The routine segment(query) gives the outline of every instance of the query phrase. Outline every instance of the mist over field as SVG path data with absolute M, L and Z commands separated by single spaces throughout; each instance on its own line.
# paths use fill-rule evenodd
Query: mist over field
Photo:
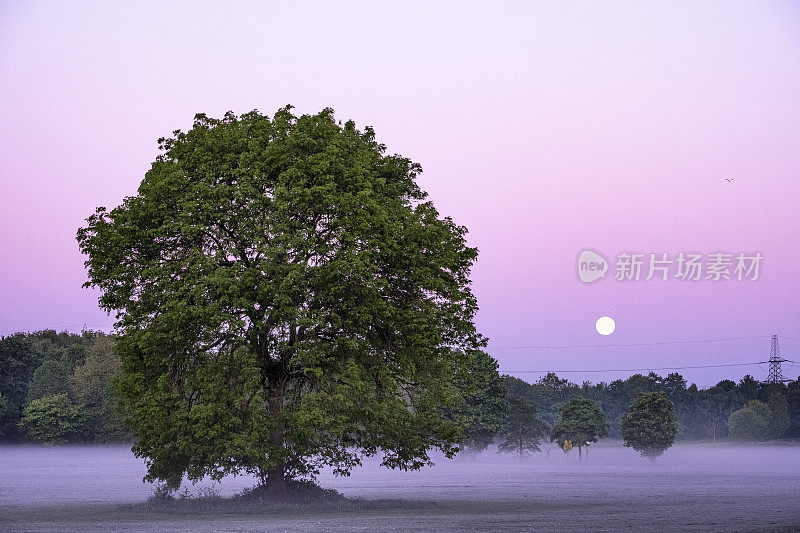
M 124 529 L 230 531 L 262 529 L 292 531 L 381 530 L 408 531 L 421 529 L 492 531 L 514 528 L 552 527 L 557 523 L 559 531 L 638 531 L 758 531 L 793 527 L 800 523 L 800 513 L 795 498 L 800 489 L 796 466 L 800 461 L 800 447 L 789 444 L 677 444 L 653 463 L 611 439 L 589 447 L 589 460 L 579 464 L 576 450 L 566 454 L 553 444 L 543 446 L 543 452 L 523 458 L 489 451 L 476 455 L 464 453 L 451 460 L 434 456 L 435 466 L 416 472 L 398 472 L 379 467 L 376 458 L 369 458 L 347 478 L 335 477 L 327 470 L 318 477 L 320 485 L 367 502 L 352 510 L 320 509 L 313 506 L 278 514 L 268 508 L 248 513 L 213 512 L 189 518 L 185 515 L 154 512 L 141 506 L 152 494 L 153 485 L 140 483 L 146 468 L 125 446 L 2 446 L 0 455 L 0 529 L 32 531 L 58 529 L 103 531 Z M 186 485 L 194 496 L 213 486 L 221 496 L 230 496 L 256 483 L 254 478 L 240 477 Z

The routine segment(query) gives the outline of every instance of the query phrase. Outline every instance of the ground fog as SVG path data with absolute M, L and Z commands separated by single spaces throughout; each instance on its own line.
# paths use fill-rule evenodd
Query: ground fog
M 317 480 L 322 487 L 335 489 L 357 503 L 336 507 L 267 507 L 244 512 L 216 508 L 210 512 L 178 513 L 155 510 L 142 504 L 152 495 L 154 486 L 142 482 L 146 467 L 125 446 L 0 446 L 0 530 L 104 530 L 127 529 L 175 531 L 214 530 L 245 531 L 264 529 L 295 531 L 392 530 L 396 531 L 435 530 L 505 531 L 538 527 L 563 531 L 767 531 L 800 529 L 800 507 L 795 500 L 800 491 L 800 445 L 678 444 L 653 463 L 613 440 L 591 446 L 586 460 L 579 464 L 577 450 L 566 454 L 554 445 L 544 446 L 543 452 L 523 458 L 489 452 L 477 455 L 463 454 L 452 460 L 434 455 L 435 466 L 416 472 L 399 472 L 380 468 L 378 459 L 369 458 L 348 477 L 336 477 L 324 470 Z M 218 483 L 186 484 L 189 494 L 233 495 L 254 484 L 252 477 L 229 477 Z

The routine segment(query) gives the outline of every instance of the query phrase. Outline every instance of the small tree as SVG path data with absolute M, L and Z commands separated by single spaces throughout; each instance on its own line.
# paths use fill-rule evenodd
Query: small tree
M 66 394 L 58 394 L 44 397 L 31 401 L 24 409 L 22 418 L 19 424 L 20 428 L 27 433 L 32 440 L 49 444 L 63 443 L 81 436 L 84 422 L 84 416 L 80 409 L 73 405 Z
M 536 408 L 524 399 L 517 397 L 512 397 L 508 399 L 509 411 L 507 425 L 502 431 L 499 452 L 518 453 L 520 458 L 527 453 L 540 451 L 539 444 L 542 438 L 546 435 L 548 426 L 538 418 Z
M 673 444 L 678 429 L 678 425 L 673 404 L 663 392 L 641 393 L 631 405 L 628 412 L 622 416 L 621 428 L 625 446 L 630 447 L 640 452 L 643 456 L 653 460 L 660 455 Z
M 597 404 L 583 397 L 575 397 L 561 408 L 561 416 L 554 426 L 551 433 L 551 441 L 557 441 L 563 450 L 565 441 L 571 441 L 572 446 L 577 446 L 579 450 L 579 462 L 582 456 L 582 447 L 596 441 L 607 434 L 608 422 L 603 412 Z
M 728 422 L 729 431 L 732 438 L 738 440 L 764 440 L 770 438 L 772 410 L 765 404 L 757 400 L 751 400 L 743 408 L 736 411 L 730 415 Z

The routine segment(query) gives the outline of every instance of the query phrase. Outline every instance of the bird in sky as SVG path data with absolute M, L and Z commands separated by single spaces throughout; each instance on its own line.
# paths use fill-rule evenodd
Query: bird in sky
M 725 177 L 726 181 L 730 182 L 734 180 L 731 178 L 726 178 Z

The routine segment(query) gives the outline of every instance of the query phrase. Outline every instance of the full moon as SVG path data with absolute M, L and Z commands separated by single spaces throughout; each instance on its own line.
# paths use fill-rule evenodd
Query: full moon
M 596 324 L 596 331 L 602 335 L 609 335 L 613 333 L 615 329 L 615 323 L 612 317 L 604 316 L 597 319 Z

